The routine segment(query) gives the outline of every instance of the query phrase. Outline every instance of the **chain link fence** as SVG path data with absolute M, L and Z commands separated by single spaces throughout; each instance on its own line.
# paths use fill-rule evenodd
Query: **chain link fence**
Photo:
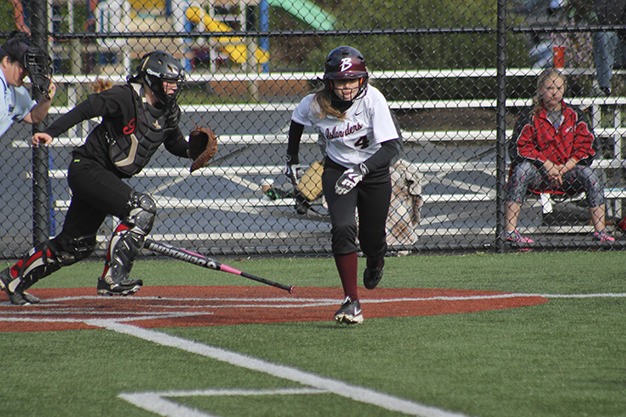
M 181 129 L 186 136 L 195 126 L 209 126 L 219 134 L 220 152 L 207 168 L 189 174 L 189 162 L 160 151 L 145 170 L 128 181 L 134 188 L 152 195 L 160 208 L 151 237 L 212 254 L 329 253 L 330 225 L 323 197 L 312 201 L 305 213 L 296 209 L 295 189 L 283 174 L 288 128 L 294 106 L 319 83 L 326 54 L 337 45 L 353 45 L 366 56 L 371 82 L 384 93 L 401 129 L 405 152 L 393 168 L 394 194 L 388 225 L 390 250 L 397 252 L 473 250 L 518 250 L 505 241 L 505 189 L 511 161 L 506 151 L 518 114 L 532 105 L 539 73 L 546 67 L 560 67 L 568 79 L 567 101 L 584 108 L 601 146 L 592 166 L 602 179 L 607 230 L 617 238 L 613 244 L 595 242 L 584 193 L 565 198 L 549 194 L 527 195 L 516 228 L 534 239 L 537 249 L 569 248 L 619 250 L 625 247 L 618 225 L 624 214 L 622 204 L 626 196 L 624 153 L 626 90 L 625 20 L 601 22 L 586 1 L 530 0 L 407 1 L 265 0 L 90 0 L 62 1 L 34 0 L 25 3 L 25 23 L 30 24 L 36 43 L 46 45 L 52 57 L 58 91 L 46 124 L 84 100 L 97 79 L 123 83 L 144 53 L 160 48 L 180 59 L 189 74 L 179 102 L 183 111 Z M 29 146 L 32 126 L 17 122 L 1 139 L 5 148 L 0 181 L 3 192 L 0 253 L 3 258 L 17 257 L 43 237 L 59 233 L 70 197 L 65 177 L 72 149 L 81 144 L 96 120 L 74 127 L 46 149 L 34 150 Z M 599 86 L 594 51 L 599 45 L 596 35 L 607 34 L 616 46 L 609 93 Z M 322 159 L 315 132 L 305 131 L 300 153 L 301 164 L 309 166 Z M 16 18 L 8 1 L 0 5 L 4 38 L 15 28 Z M 111 218 L 98 235 L 100 254 L 116 220 Z

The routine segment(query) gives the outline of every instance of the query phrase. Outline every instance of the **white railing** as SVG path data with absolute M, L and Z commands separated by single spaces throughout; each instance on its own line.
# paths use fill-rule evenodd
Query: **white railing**
M 598 136 L 612 140 L 615 158 L 594 160 L 594 167 L 601 169 L 626 168 L 626 164 L 622 156 L 622 142 L 626 134 L 626 127 L 622 126 L 621 109 L 626 106 L 626 97 L 585 97 L 566 100 L 572 104 L 590 109 L 594 130 Z M 254 166 L 209 167 L 190 175 L 187 167 L 167 168 L 148 168 L 139 173 L 137 177 L 173 177 L 181 179 L 191 176 L 220 176 L 247 186 L 256 192 L 259 186 L 243 179 L 244 175 L 280 176 L 283 170 L 283 165 Z M 294 205 L 293 199 L 271 200 L 264 198 L 240 198 L 200 200 L 157 197 L 159 206 L 163 208 L 184 208 L 238 211 L 250 211 L 275 206 Z M 403 138 L 407 143 L 448 142 L 494 142 L 498 136 L 495 129 L 481 130 L 444 130 L 403 132 Z M 464 78 L 483 78 L 496 77 L 496 69 L 454 69 L 452 70 L 375 71 L 370 74 L 372 81 L 387 79 Z M 494 99 L 456 99 L 452 100 L 415 100 L 389 101 L 390 108 L 396 110 L 454 109 L 495 109 L 498 102 Z M 323 74 L 290 72 L 286 73 L 190 74 L 187 82 L 194 83 L 213 81 L 253 82 L 288 80 L 315 80 Z M 278 111 L 292 112 L 297 100 L 292 103 L 219 104 L 205 105 L 182 105 L 182 111 L 187 113 L 258 112 Z M 494 162 L 416 162 L 413 166 L 426 177 L 454 171 L 480 171 L 495 176 L 496 166 Z M 465 192 L 423 195 L 425 203 L 459 202 L 482 202 L 495 200 L 495 190 L 488 187 L 478 187 L 474 186 L 462 188 Z M 286 133 L 270 134 L 221 135 L 219 139 L 221 144 L 267 144 L 284 145 L 287 141 Z M 78 90 L 77 85 L 90 83 L 101 77 L 96 75 L 56 75 L 55 81 L 69 85 L 70 103 L 76 103 Z M 621 213 L 621 200 L 626 198 L 626 188 L 606 188 L 604 196 L 612 202 L 615 213 Z M 511 98 L 506 100 L 506 108 L 520 108 L 532 105 L 532 98 Z M 506 76 L 511 77 L 538 75 L 543 69 L 518 69 L 508 69 Z M 76 146 L 82 144 L 84 139 L 79 137 L 57 138 L 52 146 Z M 592 76 L 595 72 L 589 69 L 564 69 L 565 75 L 583 75 Z M 612 111 L 612 127 L 601 127 L 602 111 Z M 51 178 L 61 179 L 66 177 L 66 170 L 50 170 Z M 63 114 L 72 108 L 55 106 L 51 108 L 50 114 Z M 66 210 L 70 201 L 60 200 L 54 203 L 55 209 Z M 304 134 L 303 143 L 315 143 L 318 135 Z M 125 83 L 126 76 L 106 76 L 114 83 Z M 440 231 L 424 227 L 424 235 L 439 235 Z M 481 228 L 486 233 L 493 233 L 493 228 Z M 29 146 L 25 143 L 15 143 L 14 146 Z M 507 130 L 505 134 L 509 138 L 513 131 Z

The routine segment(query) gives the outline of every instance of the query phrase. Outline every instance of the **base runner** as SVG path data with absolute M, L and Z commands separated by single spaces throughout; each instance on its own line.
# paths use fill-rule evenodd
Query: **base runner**
M 325 158 L 322 179 L 323 194 L 327 202 L 331 221 L 331 244 L 336 266 L 341 280 L 345 299 L 334 317 L 338 323 L 361 324 L 363 320 L 357 287 L 357 237 L 366 259 L 366 267 L 363 277 L 364 287 L 374 289 L 383 277 L 384 257 L 387 249 L 385 228 L 391 193 L 389 166 L 391 161 L 398 156 L 401 146 L 398 133 L 385 98 L 379 90 L 368 85 L 368 73 L 363 55 L 355 47 L 341 46 L 332 50 L 326 58 L 322 88 L 303 98 L 293 113 L 289 133 L 285 174 L 290 178 L 299 177 L 299 145 L 305 126 L 311 126 L 322 136 Z M 355 217 L 357 209 L 359 220 L 358 227 Z

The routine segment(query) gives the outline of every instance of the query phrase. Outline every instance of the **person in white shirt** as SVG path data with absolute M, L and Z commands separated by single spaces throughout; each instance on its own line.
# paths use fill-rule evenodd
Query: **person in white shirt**
M 42 122 L 47 115 L 57 88 L 50 78 L 51 73 L 50 58 L 39 48 L 33 45 L 31 37 L 24 33 L 16 31 L 12 33 L 7 41 L 0 48 L 0 136 L 4 135 L 14 122 L 23 122 L 34 124 Z M 32 99 L 28 90 L 24 85 L 25 76 L 29 76 L 33 87 L 41 92 L 41 98 L 39 103 Z
M 304 97 L 292 114 L 288 139 L 286 175 L 293 181 L 297 181 L 299 170 L 299 145 L 305 126 L 311 126 L 320 134 L 325 157 L 322 178 L 323 193 L 328 206 L 332 228 L 331 247 L 344 292 L 344 301 L 334 317 L 338 323 L 361 324 L 363 320 L 357 287 L 358 241 L 367 260 L 363 278 L 364 286 L 368 289 L 374 289 L 383 277 L 384 258 L 387 248 L 385 227 L 390 203 L 391 189 L 389 166 L 392 160 L 398 156 L 401 148 L 400 136 L 385 98 L 379 90 L 368 84 L 368 73 L 363 55 L 355 47 L 341 46 L 332 50 L 326 58 L 322 88 Z M 359 226 L 355 216 L 358 209 Z

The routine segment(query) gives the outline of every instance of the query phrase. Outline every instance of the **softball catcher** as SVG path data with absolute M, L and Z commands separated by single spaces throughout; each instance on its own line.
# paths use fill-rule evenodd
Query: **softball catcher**
M 109 214 L 121 220 L 109 240 L 104 268 L 97 282 L 97 295 L 128 295 L 137 292 L 143 286 L 143 281 L 130 278 L 133 263 L 153 225 L 156 213 L 156 203 L 150 195 L 133 189 L 122 180 L 132 177 L 144 168 L 161 145 L 174 155 L 185 158 L 190 156 L 190 146 L 179 129 L 180 110 L 176 102 L 186 75 L 182 67 L 174 57 L 165 52 L 155 51 L 144 56 L 134 76 L 129 77 L 127 83 L 93 94 L 66 114 L 58 118 L 43 132 L 34 134 L 32 140 L 34 146 L 50 144 L 54 138 L 85 120 L 101 116 L 102 120 L 88 135 L 84 144 L 74 150 L 68 172 L 68 182 L 73 196 L 60 234 L 36 246 L 11 267 L 0 272 L 0 285 L 7 293 L 12 303 L 19 305 L 38 303 L 39 299 L 25 291 L 39 280 L 62 268 L 86 258 L 93 252 L 96 244 L 96 233 Z M 208 161 L 207 157 L 216 151 L 216 145 L 207 140 L 207 153 L 200 162 L 196 159 L 193 165 L 198 168 Z

